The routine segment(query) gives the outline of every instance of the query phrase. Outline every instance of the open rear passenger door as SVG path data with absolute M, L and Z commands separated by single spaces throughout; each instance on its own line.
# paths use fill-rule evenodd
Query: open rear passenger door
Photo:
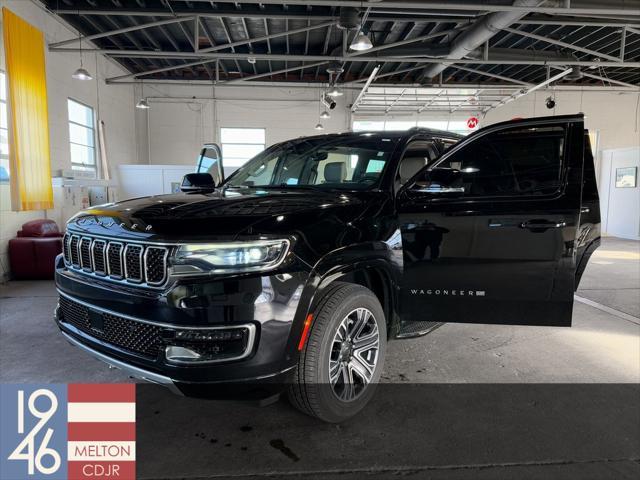
M 401 325 L 412 331 L 411 322 L 446 322 L 570 326 L 575 282 L 577 243 L 580 231 L 581 199 L 583 176 L 584 138 L 583 115 L 552 117 L 506 122 L 483 128 L 455 145 L 431 165 L 422 170 L 399 191 L 397 201 L 403 246 L 404 273 L 401 288 Z

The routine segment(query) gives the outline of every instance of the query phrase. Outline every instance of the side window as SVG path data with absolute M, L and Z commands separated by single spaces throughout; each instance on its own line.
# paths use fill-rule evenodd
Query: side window
M 538 128 L 516 128 L 486 135 L 466 146 L 437 166 L 461 171 L 465 194 L 469 196 L 497 196 L 546 195 L 556 193 L 561 188 L 565 140 L 565 127 L 554 126 Z

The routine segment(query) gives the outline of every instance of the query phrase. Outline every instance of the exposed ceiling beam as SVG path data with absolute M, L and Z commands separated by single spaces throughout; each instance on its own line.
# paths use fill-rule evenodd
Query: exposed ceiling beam
M 266 77 L 295 71 L 302 70 L 309 68 L 314 68 L 325 64 L 328 62 L 317 62 L 295 67 L 291 67 L 275 71 L 271 71 L 264 73 L 257 74 L 244 77 L 237 79 L 230 80 L 221 83 L 225 84 L 235 84 Z
M 321 24 L 297 29 L 282 33 L 275 34 L 224 44 L 198 50 L 198 54 L 221 50 L 258 41 L 262 41 L 281 36 L 293 34 L 334 25 L 334 22 L 328 22 Z M 134 73 L 110 78 L 109 81 L 115 81 L 133 77 L 134 78 L 173 70 L 195 66 L 204 65 L 211 63 L 217 59 L 213 59 L 201 60 L 184 64 L 177 65 L 170 67 Z M 265 76 L 273 75 L 281 72 L 269 72 L 268 74 L 248 77 L 247 78 L 258 78 Z M 299 68 L 292 69 L 284 69 L 283 72 L 287 72 L 299 70 Z M 327 62 L 319 62 L 317 65 L 325 64 Z M 250 56 L 245 54 L 245 57 Z
M 201 53 L 219 51 L 224 49 L 242 45 L 266 41 L 271 39 L 310 31 L 315 29 L 324 28 L 335 24 L 335 22 L 331 21 L 329 22 L 325 22 L 318 24 L 282 32 L 269 34 L 259 37 L 248 38 L 246 39 L 226 44 L 221 44 L 216 46 L 203 49 L 199 49 Z
M 242 0 L 244 4 L 280 5 L 284 3 L 288 5 L 317 6 L 336 6 L 362 8 L 366 7 L 379 8 L 383 7 L 406 10 L 425 10 L 432 11 L 436 10 L 457 11 L 503 12 L 507 11 L 516 12 L 532 12 L 548 14 L 573 15 L 640 16 L 640 8 L 602 7 L 574 7 L 569 1 L 562 7 L 539 6 L 534 8 L 496 3 L 452 1 L 448 2 L 422 1 L 369 0 L 365 1 L 346 0 Z M 173 0 L 177 1 L 191 1 L 195 3 L 209 2 L 209 0 Z
M 497 79 L 516 84 L 526 86 L 530 86 L 530 83 L 519 80 L 513 78 L 500 75 L 479 70 L 472 68 L 465 67 L 458 65 L 454 65 L 453 67 L 459 70 L 461 70 Z
M 600 52 L 585 48 L 572 44 L 535 34 L 520 30 L 507 27 L 507 28 L 502 29 L 513 34 L 527 37 L 544 42 L 550 43 L 559 46 L 577 51 L 599 57 L 608 59 L 614 61 L 620 61 L 620 58 Z
M 538 84 L 529 88 L 520 90 L 510 95 L 504 99 L 490 106 L 485 108 L 482 113 L 485 114 L 492 109 L 497 108 L 506 104 L 512 101 L 534 92 L 562 78 L 571 73 L 571 69 L 566 69 L 554 76 L 553 76 Z
M 77 42 L 81 40 L 86 41 L 122 34 L 134 31 L 180 22 L 193 20 L 194 17 L 185 17 L 187 16 L 177 18 L 152 22 L 108 31 L 81 37 L 82 38 L 76 37 L 66 40 L 49 44 L 50 47 L 58 47 Z
M 348 57 L 352 57 L 370 54 L 374 52 L 405 45 L 420 42 L 431 39 L 461 32 L 468 28 L 468 24 L 461 27 L 457 27 L 416 37 L 387 44 L 379 45 L 364 51 L 351 53 L 347 54 Z
M 214 11 L 207 9 L 195 9 L 191 11 L 180 11 L 156 10 L 147 8 L 143 10 L 131 10 L 115 9 L 109 10 L 89 9 L 62 9 L 52 8 L 51 12 L 61 15 L 73 16 L 78 15 L 168 17 L 174 18 L 190 17 L 196 14 L 206 17 L 214 18 L 240 16 L 237 9 L 232 10 L 221 8 Z M 553 25 L 619 27 L 626 26 L 640 30 L 640 19 L 612 20 L 588 18 L 578 18 L 567 16 L 541 17 L 534 15 L 517 21 L 513 24 L 526 25 Z M 453 23 L 473 20 L 475 16 L 451 16 L 431 15 L 427 13 L 413 12 L 409 15 L 400 13 L 378 13 L 373 9 L 368 20 L 382 22 L 425 23 Z M 259 12 L 241 11 L 241 17 L 246 18 L 293 20 L 337 21 L 338 15 L 327 15 L 310 12 L 306 14 L 278 13 L 266 11 Z
M 640 67 L 640 61 L 629 61 L 621 62 L 618 58 L 614 61 L 564 60 L 538 60 L 534 59 L 514 60 L 489 60 L 446 58 L 413 57 L 373 56 L 364 55 L 360 56 L 334 55 L 324 56 L 318 55 L 251 54 L 256 60 L 301 61 L 338 61 L 408 63 L 436 64 L 440 63 L 457 64 L 516 65 L 600 66 L 605 67 L 636 68 Z M 243 60 L 249 55 L 245 53 L 195 52 L 184 52 L 101 49 L 82 49 L 86 53 L 97 53 L 119 58 L 168 58 L 187 59 L 191 58 Z M 79 53 L 80 48 L 65 48 L 51 47 L 49 51 L 63 53 Z
M 588 72 L 581 71 L 581 74 L 585 77 L 603 81 L 603 82 L 633 88 L 640 89 L 640 85 L 635 85 L 625 82 L 605 77 Z M 561 69 L 558 67 L 552 67 L 556 69 Z

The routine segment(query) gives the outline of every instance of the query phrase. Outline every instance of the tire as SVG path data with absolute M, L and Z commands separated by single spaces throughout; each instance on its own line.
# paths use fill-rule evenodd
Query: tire
M 287 393 L 290 403 L 302 412 L 330 423 L 339 423 L 352 417 L 364 408 L 373 396 L 383 368 L 386 351 L 387 328 L 383 310 L 376 296 L 368 289 L 359 285 L 335 282 L 321 299 L 314 313 L 313 321 L 306 344 L 300 355 L 293 379 Z M 345 378 L 353 378 L 353 389 L 345 382 Z M 350 337 L 353 343 L 343 342 Z M 371 377 L 366 383 L 365 377 Z M 377 332 L 377 343 L 374 338 Z

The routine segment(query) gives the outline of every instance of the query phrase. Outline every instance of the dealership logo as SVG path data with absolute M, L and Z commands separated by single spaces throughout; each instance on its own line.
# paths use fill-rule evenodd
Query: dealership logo
M 420 296 L 426 295 L 427 296 L 456 296 L 479 297 L 483 297 L 487 294 L 484 290 L 454 289 L 410 289 L 411 295 Z
M 41 479 L 59 480 L 106 479 L 135 480 L 135 384 L 97 384 L 41 385 L 19 384 L 0 386 L 0 416 L 2 427 L 0 434 L 0 478 L 8 480 Z

